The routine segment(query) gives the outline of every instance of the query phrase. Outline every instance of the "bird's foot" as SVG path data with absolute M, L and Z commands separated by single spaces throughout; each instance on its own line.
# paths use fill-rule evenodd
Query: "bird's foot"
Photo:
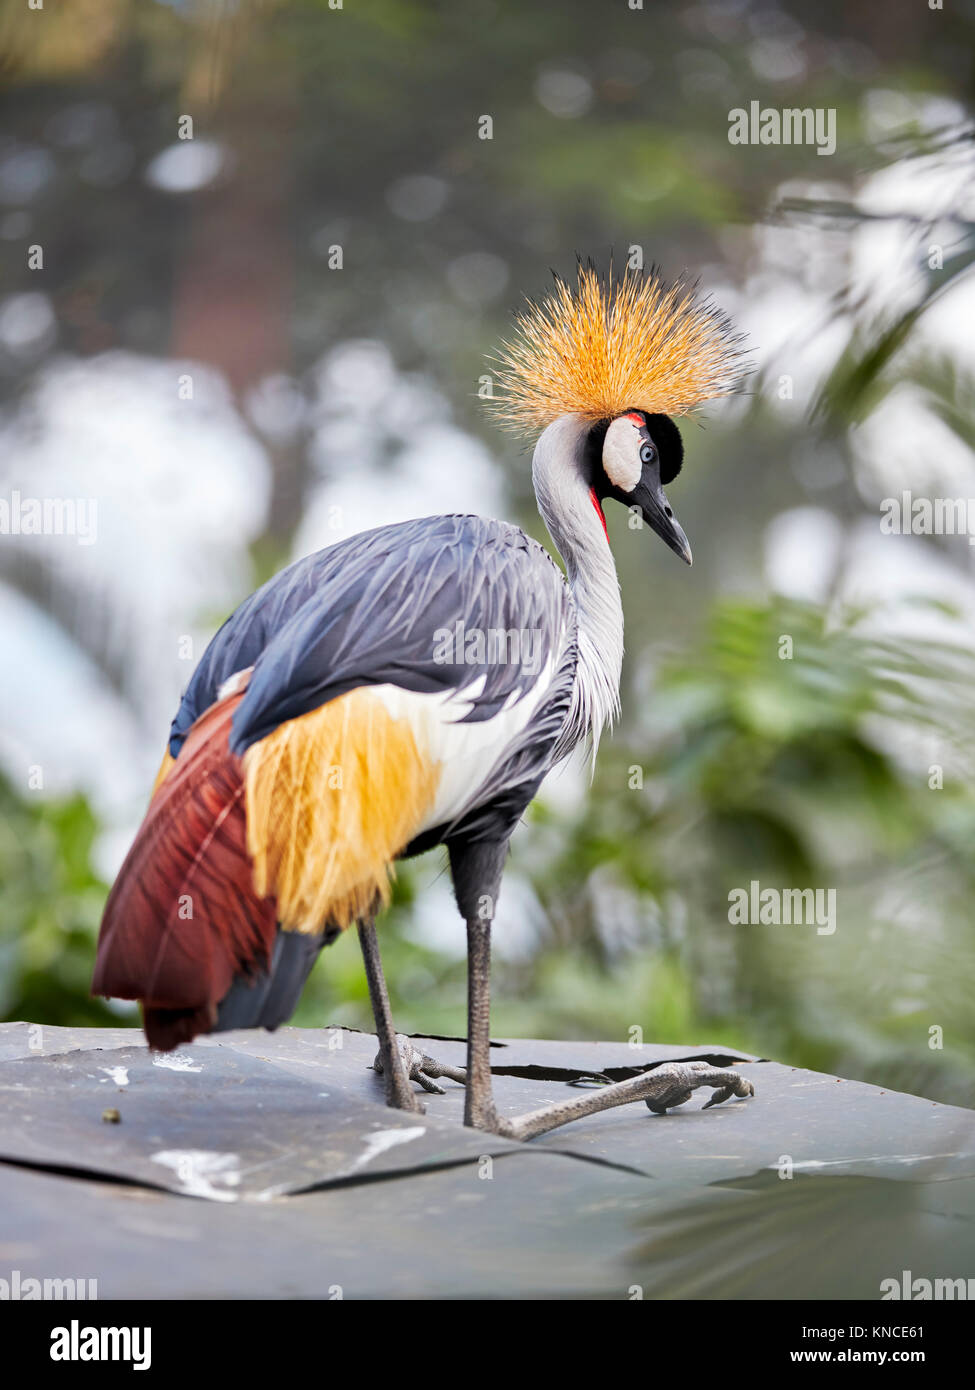
M 467 1124 L 513 1139 L 528 1140 L 571 1122 L 622 1105 L 643 1100 L 650 1109 L 659 1114 L 688 1101 L 693 1091 L 703 1086 L 710 1086 L 715 1092 L 704 1108 L 709 1108 L 734 1096 L 744 1098 L 755 1095 L 752 1083 L 736 1071 L 718 1068 L 702 1061 L 669 1063 L 627 1079 L 510 1119 L 499 1117 L 489 1096 L 475 1097 L 468 1091 Z
M 702 1108 L 708 1108 L 724 1102 L 733 1096 L 740 1098 L 752 1097 L 755 1093 L 752 1083 L 733 1070 L 718 1069 L 703 1061 L 692 1061 L 666 1064 L 646 1073 L 645 1078 L 653 1090 L 644 1097 L 646 1106 L 656 1113 L 661 1114 L 688 1101 L 693 1091 L 702 1086 L 711 1086 L 715 1091 Z
M 396 1042 L 408 1079 L 418 1083 L 426 1092 L 442 1095 L 446 1093 L 435 1078 L 445 1077 L 465 1085 L 466 1079 L 465 1069 L 441 1063 L 413 1046 L 411 1040 L 404 1035 L 396 1034 Z M 385 1073 L 381 1051 L 373 1061 L 373 1069 L 380 1074 Z

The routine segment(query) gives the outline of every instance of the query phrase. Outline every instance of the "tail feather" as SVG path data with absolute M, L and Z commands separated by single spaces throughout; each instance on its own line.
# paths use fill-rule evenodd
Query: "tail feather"
M 94 993 L 142 1000 L 149 1045 L 167 1050 L 216 1024 L 219 1002 L 228 994 L 235 977 L 255 978 L 270 970 L 277 916 L 274 897 L 256 894 L 247 843 L 243 768 L 228 746 L 231 717 L 242 696 L 238 693 L 212 707 L 194 724 L 178 759 L 160 784 L 105 906 L 92 989 Z
M 269 971 L 256 980 L 241 978 L 235 980 L 228 993 L 219 1004 L 216 1020 L 212 1028 L 213 1032 L 242 1028 L 263 1027 L 272 1031 L 288 1020 L 294 1010 L 308 976 L 328 938 L 324 935 L 313 935 L 278 930 L 276 936 Z
M 105 906 L 92 992 L 141 1001 L 149 1045 L 166 1051 L 204 1032 L 259 1026 L 275 1028 L 289 1017 L 321 947 L 388 897 L 393 862 L 429 816 L 440 774 L 438 765 L 420 751 L 408 720 L 394 719 L 374 692 L 360 688 L 284 724 L 239 756 L 230 747 L 232 717 L 245 692 L 246 679 L 195 721 L 175 761 L 164 759 L 147 814 Z

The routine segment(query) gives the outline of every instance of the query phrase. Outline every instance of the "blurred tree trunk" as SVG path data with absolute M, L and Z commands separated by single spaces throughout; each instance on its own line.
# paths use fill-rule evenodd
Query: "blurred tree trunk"
M 270 375 L 292 372 L 293 358 L 290 333 L 294 280 L 292 235 L 293 165 L 297 121 L 295 73 L 278 52 L 268 61 L 265 27 L 258 24 L 249 34 L 246 49 L 232 64 L 226 53 L 219 56 L 222 67 L 216 71 L 213 52 L 200 56 L 207 70 L 192 72 L 187 84 L 187 113 L 194 116 L 194 137 L 219 140 L 228 163 L 211 187 L 193 196 L 186 247 L 177 260 L 173 297 L 171 351 L 175 357 L 207 361 L 226 376 L 241 408 L 245 406 L 247 393 Z M 265 439 L 273 471 L 266 539 L 274 553 L 286 552 L 301 514 L 307 482 L 303 440 L 278 443 Z

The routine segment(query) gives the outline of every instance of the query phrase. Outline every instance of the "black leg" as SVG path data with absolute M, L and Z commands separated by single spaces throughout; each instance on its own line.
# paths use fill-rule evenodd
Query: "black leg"
M 449 846 L 451 869 L 458 906 L 467 923 L 468 957 L 468 1004 L 467 1091 L 465 1099 L 465 1125 L 500 1134 L 505 1132 L 505 1123 L 498 1116 L 493 1096 L 490 1062 L 490 952 L 491 930 L 507 847 L 504 843 L 475 843 L 451 842 Z
M 496 1133 L 505 1133 L 506 1125 L 498 1116 L 493 1096 L 490 1060 L 490 919 L 475 918 L 467 923 L 468 953 L 468 1031 L 467 1054 L 467 1090 L 465 1098 L 465 1125 Z
M 409 1083 L 415 1081 L 430 1093 L 445 1094 L 435 1079 L 446 1077 L 464 1085 L 467 1077 L 463 1069 L 442 1063 L 415 1048 L 408 1038 L 395 1032 L 374 921 L 370 919 L 360 923 L 358 929 L 380 1049 L 373 1068 L 385 1077 L 387 1105 L 421 1113 L 423 1109 Z
M 493 1095 L 490 1062 L 490 932 L 507 845 L 460 845 L 450 844 L 452 873 L 458 904 L 467 922 L 468 950 L 468 1058 L 464 1124 L 509 1138 L 528 1140 L 574 1120 L 641 1099 L 658 1114 L 687 1101 L 694 1090 L 706 1085 L 715 1091 L 705 1109 L 735 1096 L 742 1099 L 755 1094 L 752 1084 L 736 1071 L 716 1068 L 704 1062 L 666 1064 L 622 1082 L 509 1119 L 499 1117 Z
M 358 934 L 364 962 L 380 1051 L 381 1066 L 376 1067 L 384 1074 L 387 1105 L 395 1108 L 422 1113 L 423 1108 L 411 1087 L 405 1061 L 398 1045 L 382 965 L 374 919 L 369 919 L 358 923 Z

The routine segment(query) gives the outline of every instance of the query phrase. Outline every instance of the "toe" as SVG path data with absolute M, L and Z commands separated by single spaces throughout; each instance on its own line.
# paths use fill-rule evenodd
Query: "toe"
M 675 1090 L 654 1098 L 646 1098 L 645 1105 L 656 1114 L 665 1114 L 669 1108 L 673 1108 L 683 1104 L 690 1100 L 692 1092 L 688 1090 Z
M 410 1070 L 410 1078 L 418 1083 L 429 1093 L 441 1095 L 447 1094 L 445 1089 L 432 1079 L 418 1066 Z

